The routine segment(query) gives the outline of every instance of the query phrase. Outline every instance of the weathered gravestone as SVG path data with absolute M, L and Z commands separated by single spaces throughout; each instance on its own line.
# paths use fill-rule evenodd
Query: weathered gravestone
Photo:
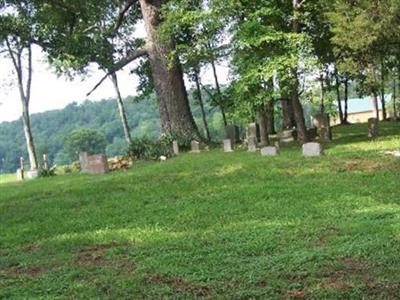
M 177 141 L 173 141 L 173 151 L 175 155 L 178 155 L 179 153 L 179 145 Z
M 323 140 L 332 140 L 332 133 L 330 125 L 330 119 L 329 114 L 319 114 L 315 116 L 313 121 L 314 125 L 317 129 L 318 136 Z
M 256 138 L 257 140 L 257 124 L 255 123 L 250 123 L 247 128 L 247 138 Z
M 45 170 L 49 170 L 49 165 L 48 156 L 45 154 L 43 154 L 43 167 Z
M 16 176 L 17 174 L 17 180 L 20 181 L 24 180 L 25 178 L 24 161 L 23 157 L 21 157 L 20 160 L 20 167 L 17 171 Z
M 231 139 L 227 139 L 223 140 L 223 146 L 224 152 L 233 152 L 232 147 L 232 143 Z
M 323 148 L 322 150 L 322 145 L 319 143 L 311 142 L 313 143 L 307 143 L 303 145 L 303 156 L 307 157 L 311 157 L 320 156 L 324 155 Z
M 279 155 L 279 148 L 275 146 L 266 146 L 268 147 L 263 147 L 261 150 L 261 155 L 264 156 L 275 156 Z
M 200 153 L 200 143 L 196 141 L 192 141 L 191 144 L 191 153 Z
M 255 137 L 248 137 L 247 140 L 248 151 L 251 152 L 256 152 L 257 150 L 257 138 Z
M 282 143 L 287 143 L 294 142 L 296 138 L 296 131 L 291 129 L 292 130 L 285 130 L 283 131 L 279 134 L 279 138 Z
M 104 174 L 109 172 L 108 162 L 106 157 L 104 154 L 92 155 L 90 156 L 85 152 L 79 154 L 81 169 L 82 174 L 83 173 L 94 174 Z
M 26 178 L 30 180 L 35 179 L 39 177 L 39 171 L 37 170 L 29 170 L 31 171 L 27 171 L 26 174 Z
M 226 137 L 226 138 L 231 140 L 231 144 L 234 145 L 240 142 L 240 138 L 239 127 L 238 127 L 234 125 L 228 125 L 225 127 Z
M 372 138 L 378 136 L 378 124 L 379 122 L 377 118 L 369 118 L 368 121 L 368 137 Z

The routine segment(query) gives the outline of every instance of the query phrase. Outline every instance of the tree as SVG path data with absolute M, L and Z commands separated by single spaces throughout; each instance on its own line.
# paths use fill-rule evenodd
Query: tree
M 0 16 L 0 45 L 3 49 L 3 52 L 7 53 L 12 62 L 16 75 L 18 89 L 22 106 L 22 117 L 23 127 L 27 148 L 31 170 L 38 170 L 38 163 L 31 126 L 29 108 L 31 97 L 32 75 L 33 75 L 32 48 L 34 44 L 34 40 L 31 33 L 34 31 L 33 14 L 33 9 L 31 5 L 25 1 L 2 1 L 0 4 L 0 9 L 4 9 L 5 13 Z
M 69 134 L 65 141 L 65 151 L 69 156 L 71 160 L 76 160 L 80 152 L 86 152 L 90 155 L 104 153 L 107 145 L 107 142 L 104 136 L 95 130 L 87 129 L 82 129 L 73 131 Z

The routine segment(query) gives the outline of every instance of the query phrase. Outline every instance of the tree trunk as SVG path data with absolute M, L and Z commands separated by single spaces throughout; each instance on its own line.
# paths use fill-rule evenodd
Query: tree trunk
M 336 91 L 337 97 L 338 107 L 340 122 L 340 124 L 344 124 L 344 120 L 343 111 L 341 103 L 340 88 L 340 83 L 339 78 L 337 73 L 335 73 L 335 77 L 336 83 L 335 88 L 336 86 Z
M 122 97 L 120 91 L 118 83 L 118 79 L 116 73 L 112 73 L 111 78 L 116 92 L 117 98 L 117 102 L 120 118 L 122 125 L 125 137 L 126 142 L 130 145 L 132 141 L 130 133 L 130 129 L 128 123 L 125 109 Z
M 223 99 L 221 90 L 219 82 L 215 64 L 214 59 L 212 59 L 211 62 L 212 69 L 217 92 L 219 100 L 219 104 L 223 119 L 224 125 L 226 127 L 228 125 L 225 110 L 223 104 Z
M 347 78 L 344 83 L 345 87 L 344 96 L 344 124 L 348 124 L 348 99 L 348 85 L 349 83 Z
M 291 129 L 295 127 L 295 123 L 293 109 L 291 100 L 288 94 L 282 93 L 281 96 L 282 115 L 283 119 L 283 128 L 286 129 Z
M 259 125 L 260 131 L 260 142 L 261 142 L 260 146 L 263 147 L 270 145 L 269 135 L 268 130 L 269 130 L 268 125 L 269 121 L 268 119 L 267 108 L 268 104 L 265 105 L 260 107 L 260 108 L 257 113 L 257 117 Z
M 294 113 L 294 117 L 296 122 L 296 126 L 298 138 L 303 144 L 309 142 L 309 139 L 304 117 L 303 108 L 299 96 L 299 89 L 300 85 L 297 72 L 298 72 L 298 67 L 294 66 L 291 71 L 293 79 L 292 88 L 292 96 L 291 94 L 292 105 Z M 292 27 L 294 33 L 300 33 L 299 12 L 303 3 L 298 0 L 293 0 L 293 16 Z
M 161 21 L 160 11 L 161 7 L 168 0 L 140 0 L 141 10 L 143 17 L 147 34 L 148 53 L 156 92 L 158 99 L 162 130 L 164 133 L 181 134 L 190 134 L 199 137 L 199 133 L 191 112 L 187 94 L 184 83 L 182 69 L 177 59 L 172 59 L 170 56 L 174 48 L 174 43 L 171 41 L 167 41 L 159 37 L 157 31 Z
M 202 94 L 200 80 L 200 79 L 197 72 L 194 77 L 195 79 L 196 86 L 199 105 L 201 110 L 202 118 L 205 130 L 206 137 L 207 141 L 211 141 L 211 138 L 207 120 Z
M 274 109 L 274 102 L 273 100 L 269 100 L 265 107 L 266 108 L 267 122 L 267 130 L 268 134 L 276 134 L 275 128 Z
M 397 95 L 396 84 L 397 86 L 396 80 L 394 77 L 393 82 L 393 91 L 392 100 L 393 104 L 392 102 L 393 108 L 393 120 L 396 121 L 397 121 L 397 104 L 396 106 Z
M 22 117 L 24 133 L 26 142 L 30 165 L 31 170 L 38 170 L 38 163 L 34 141 L 31 129 L 29 109 L 30 98 L 31 96 L 32 74 L 33 70 L 32 63 L 32 49 L 30 45 L 25 48 L 28 52 L 28 56 L 27 77 L 26 83 L 24 84 L 22 55 L 24 50 L 24 46 L 19 49 L 13 50 L 7 37 L 5 40 L 7 46 L 8 52 L 12 60 L 17 76 L 17 80 L 20 96 L 22 107 Z
M 322 74 L 321 72 L 320 81 L 320 113 L 323 114 L 325 113 L 325 102 L 324 79 Z
M 381 98 L 382 112 L 382 116 L 383 120 L 386 120 L 387 118 L 386 106 L 385 99 L 385 67 L 383 59 L 382 58 L 381 67 Z
M 377 92 L 373 91 L 371 94 L 370 99 L 374 116 L 378 121 L 379 119 L 379 112 L 378 101 L 378 97 Z

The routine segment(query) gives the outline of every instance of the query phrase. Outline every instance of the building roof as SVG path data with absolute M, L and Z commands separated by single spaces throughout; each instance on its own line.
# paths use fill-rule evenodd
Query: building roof
M 348 113 L 358 113 L 371 111 L 373 110 L 371 102 L 370 97 L 366 97 L 362 98 L 357 98 L 349 99 L 348 102 Z M 389 94 L 385 96 L 385 102 L 388 103 L 391 99 L 392 96 L 393 95 Z M 379 109 L 382 109 L 382 104 L 380 100 L 380 97 L 378 97 L 378 105 Z M 341 102 L 342 106 L 342 107 L 344 111 L 344 101 Z

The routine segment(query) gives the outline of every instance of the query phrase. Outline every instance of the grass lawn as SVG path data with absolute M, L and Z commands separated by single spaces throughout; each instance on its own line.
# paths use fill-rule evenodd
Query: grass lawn
M 0 174 L 0 185 L 6 183 L 8 183 L 16 181 L 16 174 Z
M 382 124 L 380 139 L 369 141 L 366 137 L 367 125 L 350 126 L 334 129 L 335 142 L 326 144 L 326 157 L 305 159 L 296 146 L 285 146 L 280 156 L 275 158 L 261 157 L 259 153 L 236 152 L 226 154 L 216 150 L 195 155 L 185 154 L 164 163 L 137 163 L 131 170 L 102 176 L 68 175 L 22 183 L 0 184 L 0 299 L 38 298 L 43 299 L 120 299 L 166 299 L 215 298 L 238 299 L 400 299 L 400 159 L 384 155 L 380 152 L 400 148 L 400 125 Z

